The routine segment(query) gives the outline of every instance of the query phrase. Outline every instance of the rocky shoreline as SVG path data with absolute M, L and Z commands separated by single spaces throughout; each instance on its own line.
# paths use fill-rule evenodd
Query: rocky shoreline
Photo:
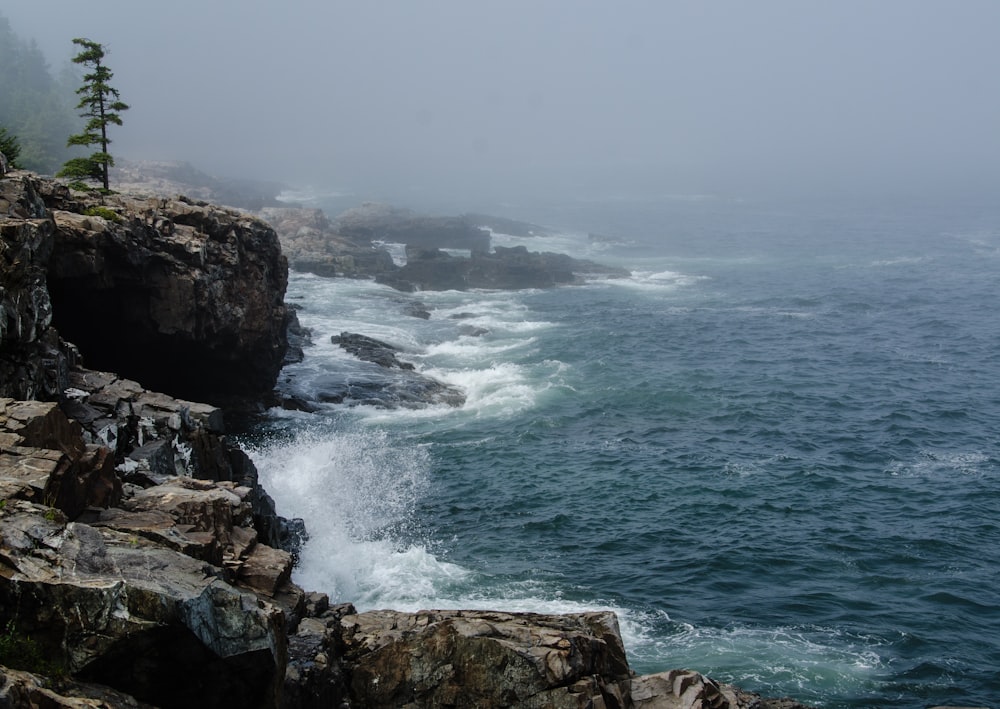
M 83 194 L 26 172 L 0 176 L 0 687 L 0 707 L 406 707 L 799 707 L 790 700 L 766 700 L 683 669 L 638 678 L 629 668 L 614 613 L 550 616 L 481 611 L 359 612 L 349 604 L 333 605 L 324 594 L 300 589 L 291 579 L 297 550 L 308 534 L 299 521 L 282 518 L 258 481 L 255 466 L 226 434 L 222 405 L 253 409 L 275 404 L 273 389 L 295 329 L 294 312 L 283 304 L 288 268 L 278 234 L 267 223 L 236 210 L 181 197 Z M 381 343 L 344 337 L 349 346 L 368 347 L 391 368 L 407 371 Z

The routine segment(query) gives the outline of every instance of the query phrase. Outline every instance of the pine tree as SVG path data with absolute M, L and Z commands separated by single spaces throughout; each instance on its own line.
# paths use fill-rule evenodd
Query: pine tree
M 9 168 L 18 170 L 21 166 L 19 162 L 19 158 L 21 150 L 20 144 L 16 136 L 9 133 L 6 128 L 0 126 L 0 149 L 7 161 Z M 1 174 L 3 169 L 0 169 Z
M 81 109 L 80 116 L 88 119 L 83 133 L 70 135 L 67 146 L 100 146 L 100 150 L 87 157 L 70 159 L 58 175 L 81 179 L 96 179 L 101 181 L 105 190 L 109 189 L 108 169 L 115 163 L 108 150 L 109 140 L 107 136 L 108 124 L 122 125 L 120 113 L 130 107 L 121 101 L 118 90 L 108 84 L 114 73 L 102 63 L 107 52 L 101 44 L 82 38 L 74 38 L 72 42 L 82 48 L 81 52 L 71 60 L 75 63 L 85 65 L 92 70 L 83 77 L 84 84 L 75 92 L 82 97 L 76 108 Z

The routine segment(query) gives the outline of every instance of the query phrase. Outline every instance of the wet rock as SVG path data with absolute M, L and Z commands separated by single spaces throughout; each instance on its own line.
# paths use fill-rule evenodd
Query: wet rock
M 396 355 L 401 350 L 389 344 L 360 334 L 345 332 L 338 336 L 332 336 L 330 340 L 361 360 L 376 365 L 371 371 L 364 373 L 355 373 L 350 376 L 332 376 L 318 384 L 317 398 L 321 401 L 331 403 L 360 403 L 387 408 L 407 407 L 412 408 L 429 405 L 443 404 L 451 406 L 461 406 L 465 400 L 464 395 L 458 390 L 430 377 L 420 374 L 411 363 L 398 359 Z

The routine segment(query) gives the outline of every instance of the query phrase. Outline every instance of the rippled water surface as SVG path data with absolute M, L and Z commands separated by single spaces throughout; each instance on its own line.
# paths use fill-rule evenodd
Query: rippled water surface
M 529 216 L 564 229 L 554 237 L 527 241 L 496 235 L 497 243 L 564 251 L 631 268 L 633 278 L 546 291 L 401 294 L 370 282 L 293 275 L 288 295 L 316 339 L 304 362 L 286 369 L 283 387 L 304 394 L 357 365 L 328 338 L 352 330 L 399 345 L 420 371 L 463 389 L 464 407 L 394 410 L 330 405 L 316 414 L 272 413 L 255 457 L 283 515 L 304 517 L 312 535 L 297 573 L 299 583 L 367 608 L 484 607 L 557 612 L 609 607 L 619 614 L 631 663 L 640 673 L 687 666 L 765 694 L 788 695 L 825 707 L 871 706 L 992 705 L 1000 695 L 1000 521 L 1000 314 L 1000 220 L 979 210 L 778 210 L 751 204 L 671 202 L 579 205 Z M 427 321 L 405 315 L 405 305 L 416 297 L 433 312 Z M 587 229 L 611 235 L 610 242 L 587 239 Z

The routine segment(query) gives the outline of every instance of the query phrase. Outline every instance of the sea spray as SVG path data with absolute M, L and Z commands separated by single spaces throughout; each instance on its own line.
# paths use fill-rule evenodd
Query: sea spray
M 304 587 L 328 592 L 334 599 L 362 603 L 367 598 L 382 598 L 392 595 L 384 585 L 402 581 L 393 575 L 411 569 L 406 580 L 418 594 L 434 577 L 420 560 L 422 553 L 421 535 L 413 517 L 415 503 L 427 481 L 428 459 L 423 448 L 395 446 L 385 432 L 377 429 L 333 430 L 314 424 L 297 431 L 292 438 L 251 449 L 251 455 L 260 472 L 261 480 L 282 510 L 292 510 L 305 521 L 310 541 L 303 548 L 295 580 Z

